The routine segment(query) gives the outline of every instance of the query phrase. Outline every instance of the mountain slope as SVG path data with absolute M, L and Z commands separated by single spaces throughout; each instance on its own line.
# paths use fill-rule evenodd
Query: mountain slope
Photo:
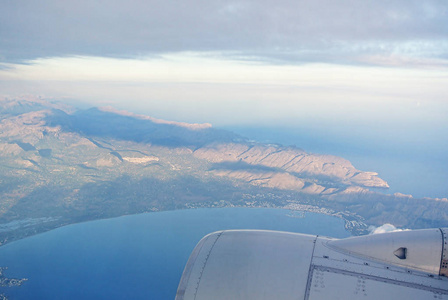
M 446 202 L 426 199 L 414 199 L 401 195 L 390 196 L 368 191 L 369 187 L 389 187 L 376 173 L 359 171 L 347 160 L 333 156 L 307 153 L 299 148 L 257 143 L 227 131 L 212 128 L 210 124 L 190 124 L 166 121 L 106 108 L 96 108 L 81 110 L 39 99 L 22 99 L 3 99 L 0 103 L 0 239 L 4 242 L 74 222 L 149 211 L 194 207 L 231 205 L 287 207 L 298 204 L 323 208 L 334 213 L 341 212 L 346 220 L 351 219 L 373 224 L 388 222 L 398 225 L 423 227 L 446 223 Z

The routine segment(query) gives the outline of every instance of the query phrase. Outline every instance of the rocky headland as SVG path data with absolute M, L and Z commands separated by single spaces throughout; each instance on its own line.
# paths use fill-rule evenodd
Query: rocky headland
M 307 153 L 300 148 L 254 142 L 228 131 L 216 129 L 209 124 L 191 124 L 160 120 L 113 109 L 109 107 L 83 110 L 33 97 L 21 99 L 4 98 L 0 100 L 0 242 L 3 243 L 71 223 L 143 212 L 199 207 L 228 206 L 245 206 L 319 209 L 344 218 L 356 234 L 362 232 L 363 226 L 390 223 L 403 227 L 418 228 L 448 225 L 448 199 L 417 199 L 402 194 L 388 195 L 370 190 L 370 188 L 388 188 L 388 184 L 374 172 L 357 170 L 348 160 L 336 156 Z

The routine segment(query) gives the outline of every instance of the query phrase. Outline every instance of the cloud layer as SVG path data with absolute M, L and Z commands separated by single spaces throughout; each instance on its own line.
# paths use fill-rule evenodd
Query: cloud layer
M 375 228 L 375 227 L 370 228 L 370 234 L 377 234 L 384 233 L 402 231 L 406 231 L 410 229 L 402 229 L 396 228 L 394 225 L 387 223 L 383 225 Z
M 429 0 L 361 1 L 345 0 L 341 1 L 323 0 L 306 1 L 288 0 L 275 2 L 263 0 L 214 1 L 202 0 L 178 1 L 155 1 L 121 0 L 99 1 L 82 0 L 74 1 L 43 0 L 39 1 L 27 0 L 20 1 L 6 0 L 0 4 L 0 60 L 5 61 L 17 61 L 42 57 L 77 55 L 94 55 L 118 57 L 131 57 L 172 52 L 214 52 L 246 60 L 266 60 L 279 63 L 330 62 L 349 64 L 394 64 L 409 60 L 413 63 L 432 63 L 440 59 L 447 60 L 448 5 L 446 1 Z

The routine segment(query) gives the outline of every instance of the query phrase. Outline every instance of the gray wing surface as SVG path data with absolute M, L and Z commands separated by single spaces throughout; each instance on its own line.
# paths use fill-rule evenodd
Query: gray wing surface
M 430 229 L 424 230 L 406 231 L 340 239 L 284 232 L 253 230 L 233 230 L 216 232 L 208 235 L 199 242 L 190 257 L 183 274 L 177 291 L 176 300 L 235 299 L 295 299 L 299 300 L 330 299 L 448 299 L 448 278 L 446 277 L 447 257 L 445 229 Z

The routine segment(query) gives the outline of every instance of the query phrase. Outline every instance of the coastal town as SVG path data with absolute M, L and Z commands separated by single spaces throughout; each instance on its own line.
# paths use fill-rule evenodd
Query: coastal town
M 355 213 L 349 212 L 350 211 L 339 212 L 328 208 L 305 204 L 303 204 L 295 200 L 286 200 L 287 204 L 276 204 L 270 201 L 264 200 L 260 201 L 252 199 L 244 201 L 242 204 L 236 204 L 223 200 L 205 203 L 188 203 L 185 205 L 187 209 L 206 208 L 217 208 L 236 207 L 259 208 L 275 208 L 288 210 L 292 212 L 288 216 L 296 218 L 302 218 L 306 216 L 306 213 L 317 213 L 336 217 L 345 221 L 345 229 L 353 235 L 361 235 L 369 233 L 369 226 L 363 222 L 363 218 Z

